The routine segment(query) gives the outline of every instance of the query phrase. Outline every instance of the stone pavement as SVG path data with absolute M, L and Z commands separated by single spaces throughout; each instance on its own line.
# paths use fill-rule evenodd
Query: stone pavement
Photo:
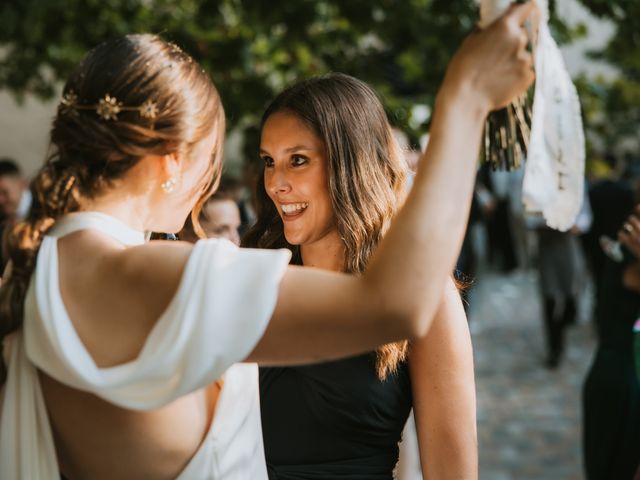
M 541 308 L 537 287 L 537 272 L 529 270 L 503 275 L 492 272 L 481 272 L 471 293 L 469 314 L 474 346 L 478 408 L 478 427 L 481 480 L 571 480 L 583 478 L 581 452 L 581 387 L 592 358 L 595 343 L 589 315 L 590 310 L 588 289 L 580 308 L 578 324 L 568 330 L 567 340 L 568 348 L 561 366 L 553 372 L 543 367 L 544 351 Z

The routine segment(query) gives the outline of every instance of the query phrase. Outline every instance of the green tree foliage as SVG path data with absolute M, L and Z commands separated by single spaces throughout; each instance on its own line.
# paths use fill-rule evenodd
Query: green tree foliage
M 593 58 L 607 62 L 618 70 L 619 74 L 615 79 L 603 79 L 579 78 L 578 84 L 588 125 L 603 140 L 606 148 L 618 149 L 624 139 L 632 139 L 632 142 L 623 144 L 637 146 L 640 141 L 640 2 L 633 0 L 580 0 L 595 16 L 612 21 L 616 29 L 609 42 L 602 50 L 590 53 Z
M 410 133 L 415 141 L 428 122 L 431 105 L 451 54 L 478 19 L 476 0 L 178 0 L 4 0 L 0 5 L 0 87 L 11 91 L 19 98 L 28 92 L 44 98 L 51 97 L 86 51 L 104 40 L 127 33 L 153 32 L 177 43 L 196 58 L 212 76 L 221 93 L 231 127 L 254 128 L 266 104 L 280 90 L 295 80 L 330 71 L 343 71 L 367 81 L 380 93 L 391 122 Z M 621 135 L 637 134 L 640 117 L 640 2 L 635 0 L 580 0 L 595 15 L 613 20 L 617 29 L 609 45 L 595 56 L 616 66 L 622 73 L 616 81 L 582 78 L 578 81 L 588 127 L 611 144 Z M 552 15 L 552 29 L 557 41 L 566 42 L 585 34 L 584 25 L 568 25 Z M 559 0 L 550 0 L 551 14 Z M 415 104 L 427 107 L 414 109 Z
M 0 7 L 0 88 L 9 89 L 19 97 L 27 92 L 49 98 L 86 51 L 106 39 L 127 33 L 154 32 L 177 43 L 196 58 L 212 76 L 221 93 L 231 126 L 247 127 L 255 124 L 266 104 L 278 91 L 295 80 L 330 71 L 340 71 L 354 75 L 370 83 L 380 94 L 392 122 L 410 132 L 424 131 L 424 116 L 411 115 L 414 104 L 431 105 L 451 54 L 466 33 L 472 29 L 477 18 L 477 6 L 473 0 L 286 0 L 71 0 L 5 0 Z

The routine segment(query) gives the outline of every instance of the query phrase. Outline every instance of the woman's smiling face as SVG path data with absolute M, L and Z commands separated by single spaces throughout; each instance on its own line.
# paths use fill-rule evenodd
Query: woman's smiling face
M 261 135 L 260 156 L 265 165 L 264 174 L 264 183 L 266 192 L 274 204 L 283 222 L 285 239 L 292 245 L 308 245 L 323 239 L 330 233 L 336 233 L 336 222 L 328 187 L 328 161 L 324 144 L 318 136 L 303 122 L 296 116 L 284 110 L 271 115 L 264 124 Z

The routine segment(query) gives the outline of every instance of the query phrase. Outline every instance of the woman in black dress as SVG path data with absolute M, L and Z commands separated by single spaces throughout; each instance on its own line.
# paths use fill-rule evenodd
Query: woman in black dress
M 585 477 L 589 480 L 632 479 L 640 461 L 640 384 L 634 364 L 633 337 L 633 326 L 640 313 L 640 261 L 640 212 L 637 208 L 635 213 L 629 217 L 618 234 L 618 238 L 631 254 L 624 262 L 618 263 L 606 258 L 602 267 L 603 276 L 596 306 L 596 320 L 598 332 L 598 348 L 584 386 L 583 409 Z
M 477 461 L 474 382 L 470 336 L 462 303 L 453 282 L 449 281 L 429 335 L 409 345 L 406 341 L 382 346 L 376 351 L 343 360 L 312 366 L 262 369 L 260 375 L 262 422 L 267 463 L 270 479 L 391 479 L 398 459 L 398 444 L 410 410 L 414 408 L 424 478 L 477 478 Z M 363 82 L 340 73 L 301 82 L 279 95 L 263 115 L 260 155 L 264 163 L 264 180 L 258 187 L 258 221 L 245 238 L 245 245 L 266 248 L 290 247 L 295 264 L 358 274 L 362 273 L 403 200 L 407 166 L 394 140 L 385 112 L 374 92 Z

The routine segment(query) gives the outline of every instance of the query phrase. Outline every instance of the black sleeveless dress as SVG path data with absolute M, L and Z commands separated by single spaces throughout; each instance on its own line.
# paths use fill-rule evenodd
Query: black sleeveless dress
M 596 306 L 596 320 L 598 335 L 598 345 L 595 356 L 584 385 L 583 394 L 583 440 L 585 472 L 588 480 L 632 479 L 640 461 L 640 382 L 636 375 L 633 353 L 633 325 L 640 311 L 640 295 L 625 288 L 622 283 L 624 264 L 618 264 L 606 259 L 603 266 L 603 276 Z
M 266 459 L 270 480 L 310 480 L 329 479 L 352 480 L 391 480 L 399 456 L 398 442 L 412 406 L 412 397 L 408 363 L 401 363 L 396 373 L 389 374 L 383 382 L 377 377 L 375 352 L 341 360 L 312 366 L 260 369 L 261 415 Z

